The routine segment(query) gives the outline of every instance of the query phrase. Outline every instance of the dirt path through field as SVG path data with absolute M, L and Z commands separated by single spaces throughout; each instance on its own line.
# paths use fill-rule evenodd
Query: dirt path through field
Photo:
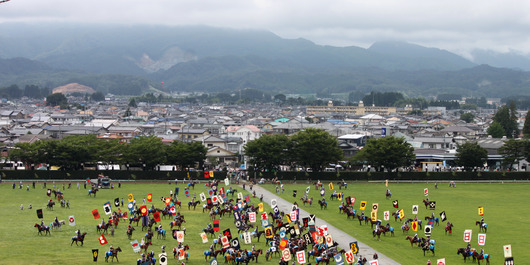
M 328 232 L 333 236 L 333 240 L 339 243 L 339 247 L 348 250 L 350 242 L 357 241 L 359 246 L 359 251 L 358 255 L 365 257 L 369 261 L 371 260 L 375 250 L 363 243 L 354 238 L 341 230 L 329 224 L 317 216 L 316 217 L 316 226 L 319 227 L 325 224 L 328 228 Z M 256 191 L 256 196 L 258 197 L 263 193 L 263 199 L 265 203 L 270 203 L 271 199 L 276 199 L 280 211 L 290 212 L 292 207 L 292 203 L 285 200 L 279 197 L 258 185 L 254 185 L 252 189 Z M 378 257 L 379 265 L 388 265 L 401 264 L 397 262 L 378 252 L 379 259 Z M 309 213 L 302 209 L 300 209 L 301 218 L 308 217 Z M 247 184 L 246 188 L 249 189 Z

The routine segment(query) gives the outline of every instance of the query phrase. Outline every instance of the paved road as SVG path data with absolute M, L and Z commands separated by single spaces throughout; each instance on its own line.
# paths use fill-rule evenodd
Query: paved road
M 358 255 L 365 257 L 370 261 L 375 251 L 374 249 L 356 239 L 337 228 L 331 225 L 319 218 L 319 216 L 316 216 L 316 226 L 320 226 L 325 225 L 328 227 L 328 233 L 333 234 L 333 240 L 337 242 L 340 248 L 349 249 L 349 243 L 354 241 L 358 241 L 359 251 Z M 270 203 L 271 199 L 276 199 L 280 211 L 290 212 L 292 208 L 292 203 L 285 200 L 279 197 L 258 185 L 254 185 L 252 189 L 256 191 L 256 196 L 259 197 L 262 193 L 263 197 L 265 203 Z M 378 253 L 378 260 L 380 265 L 395 265 L 399 263 L 382 254 Z M 300 209 L 301 218 L 308 217 L 310 214 L 302 209 Z M 246 187 L 248 191 L 248 184 Z

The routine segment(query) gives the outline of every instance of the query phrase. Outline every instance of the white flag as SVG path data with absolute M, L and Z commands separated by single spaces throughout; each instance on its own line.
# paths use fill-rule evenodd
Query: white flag
M 71 226 L 75 226 L 76 225 L 74 216 L 69 216 L 69 225 Z
M 200 233 L 200 234 L 202 241 L 202 243 L 206 243 L 208 242 L 208 238 L 205 232 L 204 232 Z

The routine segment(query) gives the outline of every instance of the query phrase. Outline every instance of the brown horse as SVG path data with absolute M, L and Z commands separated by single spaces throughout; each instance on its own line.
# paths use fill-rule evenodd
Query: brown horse
M 42 226 L 36 223 L 34 226 L 35 228 L 36 226 L 38 230 L 38 234 L 42 235 L 43 230 L 44 231 L 46 236 L 48 234 L 50 234 L 51 236 L 50 227 L 48 226 Z
M 318 202 L 321 208 L 321 210 L 323 209 L 327 209 L 327 202 L 319 200 L 318 201 Z
M 141 252 L 143 249 L 144 253 L 146 253 L 149 246 L 149 245 L 153 244 L 149 241 L 141 245 L 140 246 Z
M 72 246 L 75 241 L 76 245 L 78 245 L 78 242 L 81 242 L 82 247 L 83 246 L 84 238 L 87 233 L 86 232 L 80 235 L 81 236 L 76 236 L 72 237 L 72 241 L 71 244 Z
M 263 253 L 262 249 L 258 249 L 260 250 L 254 250 L 252 251 L 250 256 L 249 257 L 250 260 L 254 260 L 255 259 L 257 264 L 259 255 L 262 255 Z
M 200 202 L 201 201 L 190 202 L 192 201 L 188 202 L 188 209 L 189 211 L 192 206 L 195 211 L 196 207 Z
M 170 222 L 170 226 L 172 230 L 174 226 L 175 227 L 178 227 L 179 231 L 181 228 L 181 226 L 183 222 L 184 224 L 185 220 L 179 221 L 181 220 L 176 220 L 178 221 L 174 221 Z
M 428 198 L 421 201 L 424 203 L 426 210 L 428 206 L 429 206 L 430 202 Z
M 411 245 L 412 248 L 414 244 L 418 244 L 419 242 L 419 240 L 414 238 L 415 237 L 410 236 L 406 236 L 406 238 L 405 239 L 409 241 Z
M 362 225 L 362 221 L 364 221 L 366 225 L 368 221 L 368 217 L 363 215 L 358 215 L 357 217 L 360 224 L 361 225 Z
M 312 196 L 310 199 L 302 197 L 302 198 L 299 199 L 303 202 L 304 206 L 307 202 L 311 207 L 313 199 Z
M 410 228 L 407 224 L 403 225 L 402 224 L 401 228 L 403 232 L 403 234 L 406 232 L 408 232 Z
M 452 230 L 453 224 L 449 222 L 448 221 L 445 227 L 445 232 L 446 236 L 448 231 L 451 236 L 452 234 Z
M 92 189 L 88 191 L 88 195 L 91 196 L 93 194 L 95 198 L 96 196 L 96 194 L 98 190 L 98 188 L 93 188 L 95 189 Z
M 111 258 L 112 263 L 114 258 L 116 258 L 117 262 L 119 262 L 117 255 L 118 255 L 118 252 L 122 252 L 121 248 L 119 247 L 115 248 L 114 247 L 111 251 L 107 251 L 105 254 L 105 262 L 108 262 L 108 258 L 111 257 Z
M 479 221 L 476 221 L 476 225 L 480 226 L 479 227 L 479 231 L 484 231 L 486 234 L 487 230 L 487 224 L 483 222 Z
M 107 233 L 107 231 L 110 225 L 112 224 L 109 223 L 107 223 L 102 225 L 100 224 L 99 224 L 96 226 L 97 230 L 98 233 L 102 232 Z
M 377 229 L 377 232 L 376 230 L 375 228 L 372 232 L 373 236 L 374 239 L 377 234 L 378 239 L 380 239 L 380 235 L 383 234 L 385 234 L 385 231 L 382 229 Z
M 217 255 L 223 252 L 221 251 L 223 250 L 216 250 L 212 251 L 206 250 L 205 252 L 204 250 L 205 261 L 207 261 L 208 257 L 218 258 L 217 257 Z M 174 258 L 176 258 L 177 253 L 178 253 L 176 248 L 175 247 L 173 251 L 174 253 Z
M 480 261 L 482 260 L 486 260 L 486 264 L 490 264 L 489 259 L 490 255 L 488 254 L 481 254 L 476 251 L 474 251 L 472 255 L 473 255 L 473 258 L 477 260 L 477 264 L 480 265 Z
M 423 252 L 424 252 L 424 256 L 427 251 L 431 251 L 433 256 L 435 255 L 435 246 L 428 243 L 425 243 L 421 245 Z
M 51 201 L 50 200 L 47 204 L 47 209 L 53 210 L 53 206 L 55 205 L 55 202 Z

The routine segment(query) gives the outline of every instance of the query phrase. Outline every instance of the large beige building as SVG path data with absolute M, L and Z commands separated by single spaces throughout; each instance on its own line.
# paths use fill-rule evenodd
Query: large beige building
M 342 113 L 356 115 L 375 114 L 382 115 L 389 115 L 397 112 L 396 107 L 388 107 L 368 106 L 364 106 L 363 101 L 359 102 L 359 106 L 333 106 L 332 100 L 331 102 L 330 100 L 327 106 L 306 106 L 306 114 L 327 113 Z

